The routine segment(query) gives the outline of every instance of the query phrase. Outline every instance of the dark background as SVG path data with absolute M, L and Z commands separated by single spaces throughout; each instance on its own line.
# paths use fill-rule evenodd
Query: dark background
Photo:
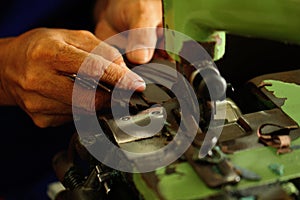
M 22 199 L 39 200 L 46 199 L 46 188 L 48 183 L 56 180 L 51 165 L 51 158 L 59 151 L 67 148 L 71 136 L 75 131 L 73 124 L 67 124 L 62 127 L 41 129 L 35 126 L 27 115 L 21 109 L 14 107 L 0 107 L 0 132 L 1 136 L 0 143 L 0 196 L 7 197 L 4 199 Z M 216 63 L 221 73 L 228 82 L 232 83 L 234 88 L 240 88 L 247 80 L 263 74 L 298 69 L 300 65 L 298 59 L 300 52 L 300 46 L 262 39 L 241 37 L 227 34 L 226 52 L 224 57 Z M 93 9 L 94 1 L 72 0 L 54 0 L 50 1 L 30 0 L 19 0 L 17 1 L 7 1 L 1 2 L 0 11 L 0 37 L 16 36 L 26 31 L 36 27 L 46 27 L 76 29 L 94 30 Z
M 217 65 L 221 73 L 225 78 L 228 81 L 232 83 L 234 87 L 238 88 L 242 87 L 245 82 L 257 76 L 270 73 L 279 72 L 297 69 L 300 69 L 300 65 L 299 61 L 300 55 L 300 44 L 295 44 L 287 43 L 258 38 L 245 37 L 229 34 L 227 34 L 226 40 L 226 48 L 225 53 L 223 58 L 216 62 Z
M 0 185 L 0 200 L 2 196 L 6 200 L 14 199 L 19 200 L 44 200 L 48 199 L 46 193 L 48 184 L 57 180 L 53 172 L 51 162 L 54 155 L 60 151 L 67 149 L 71 136 L 75 131 L 73 124 L 67 124 L 60 127 L 43 129 L 36 127 L 28 116 L 20 109 L 16 107 L 0 107 Z M 58 28 L 94 30 L 93 8 L 94 4 L 94 0 L 51 0 L 47 1 L 35 0 L 12 0 L 8 1 L 1 1 L 0 10 L 0 38 L 6 37 L 15 36 L 33 28 L 40 27 Z

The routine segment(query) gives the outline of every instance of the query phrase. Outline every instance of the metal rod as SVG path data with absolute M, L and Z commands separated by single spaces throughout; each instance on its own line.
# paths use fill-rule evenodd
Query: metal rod
M 73 81 L 74 83 L 77 78 L 77 81 L 83 86 L 88 88 L 89 89 L 95 89 L 97 85 L 98 86 L 102 89 L 110 93 L 111 93 L 111 89 L 110 89 L 106 86 L 92 78 L 85 77 L 83 76 L 79 76 L 76 74 L 75 73 L 71 74 L 66 73 L 62 72 L 61 74 L 67 77 Z

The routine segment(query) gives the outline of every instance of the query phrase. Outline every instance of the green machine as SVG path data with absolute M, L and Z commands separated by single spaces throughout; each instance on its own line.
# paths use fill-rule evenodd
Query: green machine
M 239 176 L 232 175 L 224 163 L 208 162 L 196 162 L 187 158 L 151 173 L 133 175 L 136 186 L 145 199 L 236 199 L 299 199 L 300 153 L 298 149 L 300 142 L 298 137 L 300 120 L 299 112 L 300 108 L 300 70 L 288 72 L 269 74 L 248 81 L 249 95 L 244 100 L 248 102 L 260 102 L 254 105 L 258 108 L 255 112 L 247 113 L 242 113 L 237 109 L 231 109 L 240 106 L 231 104 L 230 96 L 227 100 L 229 107 L 227 114 L 234 112 L 237 119 L 224 125 L 222 134 L 216 150 L 217 154 L 224 155 L 230 163 L 231 168 L 238 172 Z M 268 0 L 264 1 L 258 0 L 249 1 L 229 0 L 191 0 L 187 1 L 177 0 L 163 0 L 164 14 L 164 27 L 187 35 L 199 43 L 205 48 L 215 61 L 221 59 L 225 53 L 226 34 L 231 34 L 277 41 L 287 44 L 300 44 L 300 0 Z M 290 146 L 293 150 L 283 154 L 276 152 L 274 146 L 260 138 L 257 133 L 262 124 L 274 125 L 289 130 L 288 136 L 292 138 Z M 179 54 L 187 41 L 173 34 L 166 34 L 166 47 Z M 182 65 L 182 60 L 174 55 L 177 65 Z
M 270 0 L 262 1 L 258 0 L 250 1 L 226 0 L 222 1 L 214 0 L 189 0 L 188 2 L 177 0 L 163 0 L 164 10 L 164 26 L 185 34 L 197 41 L 203 43 L 211 42 L 216 43 L 212 53 L 215 60 L 219 59 L 225 54 L 225 34 L 227 33 L 245 36 L 256 37 L 280 41 L 288 43 L 295 43 L 300 44 L 300 23 L 299 19 L 300 11 L 300 2 L 296 0 Z M 167 44 L 174 44 L 174 38 L 166 36 Z

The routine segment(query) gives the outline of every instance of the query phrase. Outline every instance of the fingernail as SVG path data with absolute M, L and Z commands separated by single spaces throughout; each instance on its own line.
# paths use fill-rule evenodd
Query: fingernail
M 144 81 L 142 80 L 138 80 L 133 83 L 133 87 L 136 88 L 134 90 L 141 92 L 145 90 L 146 89 L 146 85 Z
M 140 76 L 133 72 L 132 71 L 128 71 L 118 82 L 116 85 L 116 86 L 120 88 L 125 89 L 133 90 L 141 92 L 141 91 L 145 90 L 146 86 L 145 82 L 144 81 Z

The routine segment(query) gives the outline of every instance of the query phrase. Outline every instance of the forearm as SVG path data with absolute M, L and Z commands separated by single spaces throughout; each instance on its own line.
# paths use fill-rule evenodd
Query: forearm
M 8 67 L 9 46 L 10 42 L 15 38 L 3 38 L 5 39 L 0 39 L 0 50 L 1 48 L 0 55 L 0 106 L 11 105 L 16 105 L 15 101 L 9 96 L 7 92 L 5 83 L 4 79 L 5 77 L 4 72 L 6 67 Z

